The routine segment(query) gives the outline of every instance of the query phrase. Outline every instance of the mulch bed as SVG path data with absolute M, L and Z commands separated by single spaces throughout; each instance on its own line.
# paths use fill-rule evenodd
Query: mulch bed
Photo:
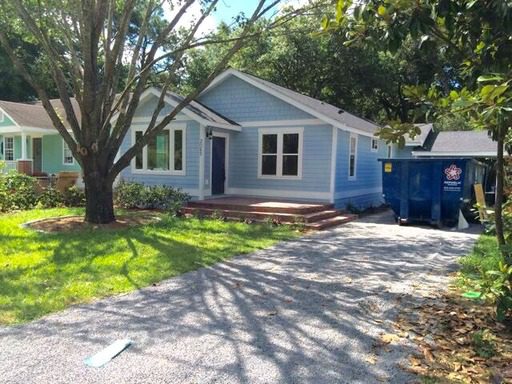
M 410 357 L 408 367 L 402 367 L 424 378 L 422 382 L 443 383 L 512 383 L 512 325 L 500 323 L 495 320 L 494 308 L 486 305 L 462 298 L 459 291 L 451 291 L 440 297 L 427 300 L 423 303 L 404 310 L 399 317 L 396 325 L 400 334 L 406 334 L 419 348 L 419 354 Z M 491 353 L 488 349 L 484 350 L 481 344 L 475 342 L 475 333 L 485 333 L 490 342 L 486 347 L 492 346 Z
M 160 220 L 159 214 L 146 212 L 144 213 L 139 212 L 136 214 L 117 216 L 115 222 L 107 224 L 92 224 L 85 222 L 83 216 L 69 216 L 43 219 L 23 224 L 23 227 L 46 233 L 51 233 L 68 232 L 95 229 L 108 230 L 113 230 L 122 229 L 135 226 L 150 224 L 157 222 Z

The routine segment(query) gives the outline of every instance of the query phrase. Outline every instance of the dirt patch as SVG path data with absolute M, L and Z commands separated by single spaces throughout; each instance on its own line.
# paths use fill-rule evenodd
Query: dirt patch
M 117 216 L 116 221 L 108 224 L 92 224 L 85 222 L 83 216 L 69 216 L 43 219 L 23 224 L 23 227 L 46 233 L 51 233 L 68 232 L 94 229 L 107 230 L 113 230 L 122 229 L 135 226 L 150 224 L 160 221 L 160 217 L 157 213 L 143 212 L 145 213 L 139 212 L 133 214 Z

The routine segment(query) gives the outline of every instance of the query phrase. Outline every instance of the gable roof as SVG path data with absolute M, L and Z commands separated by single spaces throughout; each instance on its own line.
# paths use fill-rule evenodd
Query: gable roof
M 19 127 L 27 127 L 31 129 L 55 129 L 54 125 L 40 101 L 29 103 L 2 101 L 0 99 L 0 107 L 13 122 L 13 124 Z M 57 113 L 62 119 L 65 126 L 69 129 L 68 123 L 65 118 L 65 112 L 60 99 L 51 99 L 50 101 Z M 76 100 L 72 97 L 71 102 L 72 104 L 78 119 L 80 119 L 80 109 Z
M 421 130 L 420 134 L 416 135 L 413 140 L 410 136 L 406 136 L 405 145 L 407 147 L 411 147 L 422 146 L 424 145 L 426 140 L 433 128 L 433 124 L 428 123 L 430 124 L 414 124 Z
M 180 112 L 203 125 L 237 131 L 241 131 L 241 126 L 195 100 L 192 100 L 188 105 L 181 110 Z M 160 97 L 161 93 L 160 89 L 156 87 L 150 87 L 144 91 L 139 100 L 139 106 L 151 96 Z M 177 106 L 184 98 L 181 95 L 168 91 L 164 99 L 166 103 L 167 103 L 173 107 Z M 117 120 L 117 114 L 113 116 L 112 121 Z
M 418 157 L 433 156 L 450 156 L 473 157 L 497 157 L 497 143 L 491 139 L 486 131 L 442 131 L 437 134 L 429 151 L 414 151 L 413 155 Z
M 21 103 L 5 101 L 0 101 L 0 107 L 13 122 L 14 125 L 38 128 L 51 128 L 53 125 L 49 117 L 43 107 L 39 104 Z
M 313 98 L 283 87 L 249 74 L 230 68 L 225 71 L 216 78 L 201 94 L 204 94 L 220 84 L 230 76 L 235 76 L 280 99 L 336 127 L 364 135 L 373 137 L 379 126 L 371 121 L 361 118 L 346 111 L 340 108 Z
M 223 128 L 223 126 L 232 126 L 233 129 L 239 130 L 239 124 L 216 112 L 210 108 L 199 102 L 195 100 L 192 100 L 189 105 L 184 109 L 186 109 L 210 123 L 209 125 L 219 126 L 217 127 Z M 167 97 L 171 100 L 175 101 L 176 105 L 184 99 L 182 96 L 172 92 L 167 92 Z
M 53 124 L 45 109 L 40 101 L 32 103 L 24 103 L 4 101 L 0 101 L 0 107 L 11 120 L 13 120 L 13 124 L 19 127 L 26 127 L 38 129 L 55 129 Z M 192 101 L 182 112 L 189 117 L 206 125 L 227 129 L 240 130 L 240 126 L 234 122 L 219 114 L 196 101 Z M 50 101 L 58 114 L 63 120 L 65 126 L 69 128 L 65 116 L 65 112 L 60 99 L 52 99 Z M 168 91 L 166 101 L 172 105 L 176 105 L 183 100 L 183 97 Z M 161 92 L 155 88 L 149 88 L 141 97 L 141 102 L 149 95 L 153 94 L 159 96 Z M 80 109 L 76 100 L 72 97 L 71 101 L 78 120 L 81 118 Z

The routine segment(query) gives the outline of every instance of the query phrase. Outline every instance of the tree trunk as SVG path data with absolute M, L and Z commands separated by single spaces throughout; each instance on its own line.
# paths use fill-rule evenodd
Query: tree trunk
M 84 168 L 84 176 L 86 200 L 86 205 L 85 220 L 90 223 L 97 224 L 107 224 L 115 221 L 115 218 L 113 204 L 113 181 L 101 172 L 95 171 L 86 171 Z
M 505 245 L 504 230 L 504 226 L 502 212 L 503 203 L 504 187 L 504 160 L 503 156 L 504 152 L 504 134 L 500 128 L 498 133 L 497 148 L 496 175 L 496 184 L 495 207 L 495 218 L 496 236 L 498 244 L 503 253 L 503 246 Z

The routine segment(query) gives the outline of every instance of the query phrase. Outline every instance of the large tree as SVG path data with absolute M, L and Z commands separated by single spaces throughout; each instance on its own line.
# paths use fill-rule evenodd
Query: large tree
M 215 39 L 197 33 L 204 20 L 215 10 L 218 0 L 11 0 L 0 2 L 0 43 L 20 75 L 33 88 L 56 128 L 67 144 L 82 169 L 87 201 L 85 219 L 93 223 L 107 223 L 115 220 L 113 205 L 113 182 L 122 169 L 128 166 L 133 157 L 173 120 L 225 67 L 229 60 L 250 38 L 253 25 L 260 20 L 270 11 L 274 11 L 281 0 L 260 0 L 249 18 L 241 17 L 237 34 L 230 37 L 227 48 L 210 69 L 203 81 L 191 90 L 171 112 L 160 119 L 166 93 L 176 84 L 187 52 L 193 47 L 218 43 Z M 160 86 L 161 93 L 152 115 L 151 121 L 142 137 L 128 149 L 116 157 L 130 126 L 143 92 L 156 78 Z M 51 100 L 44 74 L 49 74 L 63 108 L 65 116 L 60 116 Z M 37 62 L 29 60 L 26 45 L 37 45 L 41 59 L 46 65 L 43 72 Z M 199 3 L 202 10 L 201 15 L 187 25 L 183 25 L 184 15 Z M 266 24 L 267 29 L 301 12 L 297 10 L 289 14 L 279 14 Z M 163 9 L 168 10 L 169 18 L 163 17 Z

